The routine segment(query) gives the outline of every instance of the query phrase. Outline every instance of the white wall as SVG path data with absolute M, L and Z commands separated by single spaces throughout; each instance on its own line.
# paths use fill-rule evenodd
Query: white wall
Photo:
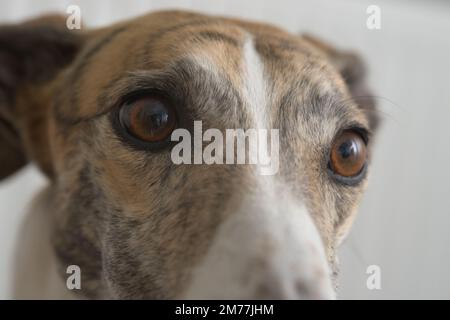
M 370 1 L 344 0 L 296 1 L 278 0 L 274 1 L 242 0 L 214 1 L 146 1 L 142 0 L 104 1 L 17 0 L 0 2 L 0 23 L 13 21 L 49 10 L 64 11 L 68 4 L 80 4 L 84 22 L 93 27 L 147 12 L 156 8 L 190 8 L 206 12 L 252 18 L 276 23 L 293 32 L 309 31 L 343 48 L 355 48 L 366 58 L 371 70 L 370 81 L 378 96 L 384 123 L 377 140 L 371 184 L 362 204 L 359 216 L 352 232 L 340 251 L 342 267 L 340 298 L 450 298 L 450 193 L 448 185 L 450 178 L 450 40 L 450 4 L 443 1 L 392 1 L 380 0 Z M 11 274 L 13 246 L 25 204 L 44 181 L 33 168 L 28 168 L 16 176 L 0 184 L 0 298 L 10 298 L 9 278 Z M 366 9 L 370 3 L 381 6 L 382 29 L 377 31 L 366 29 Z M 382 289 L 370 291 L 366 286 L 366 267 L 372 264 L 380 265 L 382 273 Z

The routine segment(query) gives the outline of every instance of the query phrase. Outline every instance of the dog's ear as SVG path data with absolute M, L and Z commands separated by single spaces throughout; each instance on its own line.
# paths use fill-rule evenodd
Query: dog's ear
M 47 114 L 49 110 L 48 87 L 57 74 L 74 59 L 82 44 L 82 36 L 76 31 L 67 30 L 65 17 L 59 16 L 46 16 L 20 24 L 0 26 L 0 179 L 8 176 L 13 173 L 31 160 L 35 161 L 38 165 L 47 175 L 51 176 L 52 170 L 48 142 Z
M 366 67 L 363 61 L 356 53 L 336 50 L 336 49 L 324 42 L 310 35 L 303 35 L 302 38 L 324 53 L 340 73 L 347 85 L 350 93 L 357 104 L 364 110 L 368 117 L 371 130 L 375 130 L 378 126 L 379 120 L 376 109 L 375 99 L 367 85 L 366 80 Z

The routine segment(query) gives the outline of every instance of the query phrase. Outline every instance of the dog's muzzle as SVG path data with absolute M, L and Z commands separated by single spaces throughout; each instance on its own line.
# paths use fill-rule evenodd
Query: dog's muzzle
M 194 271 L 191 282 L 182 298 L 193 299 L 335 299 L 335 294 L 332 284 L 329 265 L 325 256 L 324 247 L 320 236 L 305 206 L 284 193 L 258 193 L 258 196 L 247 197 L 243 204 L 221 224 L 204 259 Z

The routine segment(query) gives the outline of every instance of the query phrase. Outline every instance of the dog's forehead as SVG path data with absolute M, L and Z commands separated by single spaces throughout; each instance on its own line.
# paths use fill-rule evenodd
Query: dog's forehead
M 342 79 L 321 53 L 301 38 L 269 25 L 181 12 L 159 12 L 96 32 L 85 49 L 79 56 L 68 74 L 66 83 L 71 89 L 69 95 L 65 95 L 66 103 L 60 103 L 62 117 L 74 121 L 90 118 L 107 110 L 115 99 L 119 99 L 117 85 L 132 73 L 158 71 L 172 71 L 176 66 L 189 64 L 192 78 L 196 78 L 195 71 L 200 69 L 210 75 L 209 80 L 227 79 L 219 83 L 227 90 L 235 90 L 249 99 L 261 100 L 261 95 L 270 96 L 271 104 L 279 105 L 295 97 L 299 101 L 289 101 L 298 105 L 312 103 L 305 98 L 313 99 L 326 96 L 339 100 L 347 99 L 346 88 Z M 353 114 L 358 115 L 358 109 L 353 107 Z M 366 121 L 361 113 L 361 122 Z M 127 87 L 132 89 L 132 83 Z
M 146 62 L 135 68 L 164 69 L 171 65 L 175 62 L 187 57 L 193 62 L 209 71 L 221 73 L 231 80 L 233 84 L 242 86 L 242 73 L 248 63 L 253 63 L 255 59 L 260 60 L 266 77 L 281 84 L 308 77 L 310 82 L 316 82 L 321 84 L 326 91 L 328 85 L 344 88 L 345 86 L 341 78 L 329 64 L 324 55 L 299 36 L 291 34 L 271 25 L 232 19 L 209 16 L 192 15 L 184 13 L 165 13 L 174 16 L 172 20 L 164 19 L 165 23 L 160 24 L 156 30 L 151 29 L 157 19 L 144 19 L 143 23 L 149 24 L 150 32 L 138 21 L 129 26 L 129 40 L 138 43 L 136 52 L 143 54 L 140 62 Z M 165 17 L 163 12 L 161 16 Z

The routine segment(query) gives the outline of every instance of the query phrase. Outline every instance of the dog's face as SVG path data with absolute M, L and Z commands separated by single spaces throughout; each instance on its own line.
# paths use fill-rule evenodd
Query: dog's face
M 312 38 L 295 36 L 271 26 L 181 12 L 159 12 L 101 30 L 77 32 L 65 30 L 65 20 L 45 17 L 22 25 L 0 27 L 0 95 L 2 178 L 32 159 L 50 177 L 55 224 L 54 245 L 63 275 L 67 265 L 79 265 L 82 271 L 82 293 L 89 297 L 154 298 L 325 298 L 333 297 L 332 280 L 336 268 L 335 249 L 347 232 L 366 183 L 371 134 L 376 124 L 373 102 L 366 96 L 360 60 L 351 55 L 340 53 Z M 179 127 L 193 132 L 193 122 L 202 120 L 203 130 L 214 128 L 218 130 L 260 128 L 279 130 L 279 170 L 274 176 L 259 175 L 255 165 L 222 164 L 175 164 L 171 157 L 171 133 Z

